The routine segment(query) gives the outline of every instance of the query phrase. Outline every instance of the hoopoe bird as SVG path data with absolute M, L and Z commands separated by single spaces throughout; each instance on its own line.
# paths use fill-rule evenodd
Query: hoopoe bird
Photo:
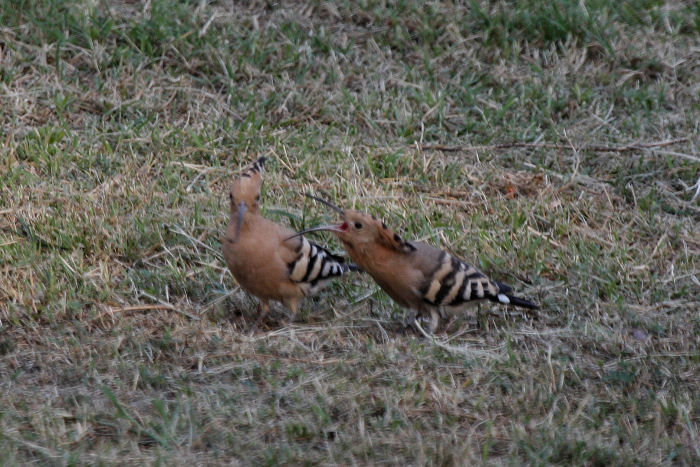
M 265 158 L 261 157 L 250 165 L 233 183 L 229 192 L 230 217 L 223 243 L 223 255 L 232 274 L 240 286 L 249 293 L 259 298 L 261 305 L 261 313 L 250 331 L 254 331 L 269 311 L 269 299 L 281 302 L 292 311 L 292 322 L 298 310 L 301 297 L 313 295 L 326 286 L 333 279 L 356 267 L 345 262 L 344 258 L 334 254 L 300 236 L 289 238 L 295 232 L 291 229 L 275 223 L 263 217 L 259 212 L 260 191 L 262 182 L 261 174 Z
M 343 209 L 323 199 L 310 195 L 306 195 L 334 209 L 341 215 L 343 222 L 339 225 L 320 226 L 302 231 L 299 235 L 309 232 L 324 230 L 333 232 L 342 243 L 350 259 L 371 276 L 386 293 L 400 305 L 418 312 L 420 320 L 425 323 L 428 331 L 433 334 L 439 326 L 442 309 L 457 311 L 482 300 L 489 300 L 497 303 L 514 305 L 536 310 L 540 307 L 529 300 L 513 295 L 511 287 L 489 278 L 479 270 L 447 252 L 422 242 L 406 241 L 387 227 L 385 223 L 373 216 L 359 211 Z

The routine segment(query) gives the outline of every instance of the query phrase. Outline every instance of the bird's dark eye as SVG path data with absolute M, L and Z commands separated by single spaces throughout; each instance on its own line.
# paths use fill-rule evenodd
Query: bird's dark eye
M 229 198 L 232 203 L 234 199 L 234 198 L 232 194 L 233 193 L 229 193 Z
M 357 222 L 354 224 L 355 228 L 360 229 L 363 227 L 362 223 L 358 222 Z
M 260 199 L 260 195 L 259 193 L 256 197 L 256 201 L 259 201 Z

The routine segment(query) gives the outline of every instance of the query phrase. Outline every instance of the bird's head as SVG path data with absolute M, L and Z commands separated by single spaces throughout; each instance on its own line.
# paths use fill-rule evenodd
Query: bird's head
M 232 184 L 229 192 L 229 196 L 231 215 L 236 217 L 237 221 L 236 232 L 236 239 L 238 238 L 243 220 L 243 216 L 246 211 L 256 213 L 258 210 L 262 180 L 261 174 L 266 157 L 260 157 L 243 171 L 243 172 Z
M 302 231 L 298 235 L 314 231 L 332 231 L 344 245 L 349 252 L 358 251 L 371 252 L 373 248 L 380 246 L 397 251 L 406 252 L 416 250 L 412 244 L 403 240 L 399 235 L 387 227 L 383 221 L 370 214 L 355 210 L 343 209 L 326 200 L 307 194 L 307 196 L 326 205 L 340 214 L 343 223 L 335 225 L 327 225 L 315 227 Z

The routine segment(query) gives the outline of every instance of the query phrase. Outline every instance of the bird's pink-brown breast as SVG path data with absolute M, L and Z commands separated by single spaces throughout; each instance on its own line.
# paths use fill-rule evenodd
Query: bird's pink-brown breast
M 360 247 L 354 247 L 344 242 L 349 258 L 372 277 L 385 292 L 400 305 L 411 308 L 420 304 L 420 297 L 416 285 L 423 280 L 423 272 L 412 265 L 409 256 L 403 253 L 397 253 L 381 245 L 375 245 L 369 252 Z
M 232 273 L 240 285 L 246 290 L 254 295 L 263 298 L 281 299 L 286 296 L 301 296 L 301 292 L 296 292 L 289 286 L 287 266 L 283 256 L 292 256 L 289 254 L 285 255 L 284 249 L 279 249 L 279 230 L 275 224 L 263 218 L 257 214 L 246 214 L 238 241 L 234 241 L 236 228 L 235 221 L 231 221 L 228 225 L 224 248 L 224 257 Z

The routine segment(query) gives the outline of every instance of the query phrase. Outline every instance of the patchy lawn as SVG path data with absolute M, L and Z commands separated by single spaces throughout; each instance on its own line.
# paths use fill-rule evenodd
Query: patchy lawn
M 305 2 L 55 1 L 0 2 L 0 463 L 103 464 L 417 464 L 696 464 L 700 462 L 700 81 L 700 7 L 693 1 L 631 0 L 473 1 L 463 5 L 417 1 Z M 261 200 L 267 217 L 300 228 L 335 219 L 332 213 L 304 198 L 304 191 L 323 192 L 339 204 L 368 210 L 405 235 L 444 247 L 543 305 L 536 314 L 490 305 L 451 319 L 433 340 L 403 327 L 405 316 L 367 276 L 351 275 L 306 304 L 294 325 L 279 304 L 255 336 L 246 334 L 258 310 L 256 300 L 239 289 L 222 261 L 220 238 L 227 220 L 226 187 L 244 165 L 263 154 L 270 158 Z M 327 235 L 314 238 L 340 252 L 341 246 Z

